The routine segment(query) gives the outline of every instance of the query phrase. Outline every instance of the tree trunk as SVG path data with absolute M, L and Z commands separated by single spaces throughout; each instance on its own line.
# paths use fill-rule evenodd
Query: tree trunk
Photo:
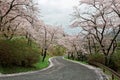
M 68 59 L 70 59 L 70 52 L 68 52 Z
M 44 52 L 44 49 L 42 48 L 41 56 L 43 56 Z
M 95 41 L 93 37 L 91 37 L 93 42 L 94 48 L 94 52 L 97 53 L 98 53 L 97 48 Z
M 44 63 L 45 57 L 46 59 L 47 50 L 48 49 L 45 49 L 43 55 L 42 63 L 43 61 Z
M 72 60 L 74 60 L 74 56 L 72 51 L 71 56 Z
M 105 56 L 105 65 L 108 66 L 109 66 L 110 60 L 111 59 L 110 56 L 106 55 Z
M 88 43 L 89 53 L 92 54 L 91 47 L 90 37 L 89 39 L 88 37 Z
M 29 37 L 28 40 L 27 44 L 30 46 L 32 46 L 32 41 Z

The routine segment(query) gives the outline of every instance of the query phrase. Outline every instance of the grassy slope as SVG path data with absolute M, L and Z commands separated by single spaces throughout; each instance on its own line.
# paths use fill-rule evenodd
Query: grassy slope
M 72 60 L 78 62 L 79 62 L 83 64 L 89 64 L 85 61 L 84 61 Z M 63 57 L 66 59 L 67 59 L 69 58 L 66 56 Z M 73 59 L 68 59 L 70 60 L 71 60 Z
M 48 60 L 51 57 L 47 56 L 44 62 L 42 62 L 42 60 L 41 61 L 42 57 L 41 56 L 39 62 L 36 63 L 36 64 L 33 65 L 33 67 L 9 66 L 8 67 L 1 67 L 1 65 L 0 65 L 0 73 L 2 73 L 2 74 L 19 73 L 20 72 L 34 71 L 34 70 L 39 70 L 45 68 L 45 67 L 49 66 L 49 63 Z M 18 44 L 19 46 L 24 47 L 25 46 L 26 47 L 25 43 L 26 44 L 26 41 L 28 41 L 24 37 L 16 37 L 16 38 L 14 38 L 13 40 L 16 39 L 15 41 L 18 40 L 19 41 L 19 40 L 25 41 L 23 43 Z M 37 45 L 35 43 L 32 44 L 32 47 L 35 48 L 36 50 L 40 50 L 37 48 Z M 16 47 L 14 47 L 15 52 L 18 51 Z M 21 53 L 24 53 L 24 51 L 21 50 L 22 52 Z M 11 46 L 13 45 L 10 42 Z M 0 46 L 0 47 L 3 47 L 3 46 Z M 6 47 L 4 48 L 7 49 Z M 24 54 L 22 54 L 23 56 Z M 9 41 L 8 41 L 9 44 Z M 25 45 L 23 46 L 23 45 Z M 5 50 L 5 51 L 7 51 Z M 14 42 L 13 42 L 14 43 Z M 6 46 L 7 46 L 7 45 Z
M 25 72 L 39 70 L 49 66 L 49 61 L 47 60 L 51 57 L 46 56 L 48 57 L 45 59 L 45 62 L 41 62 L 41 59 L 39 62 L 33 65 L 35 66 L 31 67 L 24 67 L 18 66 L 4 67 L 0 67 L 0 72 L 3 74 L 9 74 L 14 73 Z
M 24 67 L 18 66 L 4 67 L 0 67 L 0 72 L 3 74 L 9 74 L 14 73 L 25 72 L 39 70 L 49 66 L 49 61 L 48 61 L 50 57 L 48 55 L 47 58 L 46 57 L 45 62 L 41 62 L 41 59 L 38 63 L 34 64 L 34 67 Z

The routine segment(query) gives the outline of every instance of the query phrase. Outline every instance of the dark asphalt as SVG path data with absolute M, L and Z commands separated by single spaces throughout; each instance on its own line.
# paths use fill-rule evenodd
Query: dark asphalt
M 75 63 L 62 59 L 62 57 L 56 57 L 52 59 L 52 64 L 53 62 L 54 66 L 48 69 L 43 71 L 39 71 L 34 73 L 32 73 L 21 75 L 6 77 L 0 77 L 0 80 L 101 80 L 97 74 L 96 74 L 94 70 L 89 69 L 79 64 Z

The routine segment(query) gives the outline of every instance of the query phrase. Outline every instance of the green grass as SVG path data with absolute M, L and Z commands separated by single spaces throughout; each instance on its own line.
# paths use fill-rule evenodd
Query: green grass
M 49 56 L 47 56 L 44 62 L 41 61 L 42 57 L 40 57 L 41 54 L 41 50 L 36 43 L 32 41 L 32 45 L 28 45 L 27 43 L 27 39 L 25 37 L 21 36 L 16 36 L 18 37 L 14 37 L 12 40 L 8 40 L 0 39 L 0 73 L 5 74 L 17 73 L 22 72 L 33 71 L 42 69 L 48 66 L 49 65 L 48 58 L 49 60 Z M 6 67 L 1 67 L 4 66 Z M 33 67 L 28 67 L 31 66 Z
M 114 79 L 112 79 L 112 73 L 110 71 L 106 70 L 104 73 L 109 76 L 109 80 L 119 80 L 115 75 Z
M 120 80 L 115 76 L 114 75 L 114 79 L 112 79 L 112 74 L 109 70 L 105 70 L 105 72 L 104 73 L 109 76 L 109 80 Z M 102 69 L 102 68 L 101 67 L 101 69 Z
M 49 66 L 49 61 L 48 61 L 50 57 L 48 55 L 43 63 L 41 60 L 41 58 L 38 63 L 34 64 L 33 67 L 25 67 L 17 66 L 3 67 L 0 66 L 0 73 L 5 74 L 10 74 L 15 73 L 24 72 L 33 71 L 40 70 Z
M 79 62 L 83 64 L 89 64 L 85 61 L 84 61 L 72 60 L 78 62 Z M 66 59 L 67 59 L 69 58 L 66 56 L 63 57 Z M 71 60 L 73 59 L 68 59 L 70 60 Z
M 42 69 L 46 67 L 48 67 L 49 63 L 49 59 L 50 57 L 48 55 L 43 63 L 41 59 L 40 59 L 39 63 L 34 64 L 34 65 L 36 68 L 37 69 Z

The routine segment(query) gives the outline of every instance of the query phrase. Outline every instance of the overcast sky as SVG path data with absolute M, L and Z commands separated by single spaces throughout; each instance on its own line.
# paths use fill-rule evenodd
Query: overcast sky
M 40 4 L 41 13 L 42 17 L 41 17 L 45 22 L 45 23 L 54 25 L 58 24 L 62 24 L 60 25 L 64 26 L 65 32 L 72 34 L 78 33 L 79 30 L 77 29 L 70 29 L 69 26 L 70 22 L 72 18 L 70 15 L 71 13 L 72 15 L 73 9 L 74 6 L 79 4 L 79 0 L 38 0 L 39 6 Z

